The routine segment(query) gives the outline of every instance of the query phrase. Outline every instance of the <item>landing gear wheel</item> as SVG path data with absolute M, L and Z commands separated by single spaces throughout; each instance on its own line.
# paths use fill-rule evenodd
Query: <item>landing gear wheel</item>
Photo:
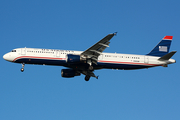
M 21 72 L 25 71 L 24 70 L 24 68 L 21 68 Z
M 93 70 L 93 66 L 89 66 L 89 70 Z
M 86 75 L 85 77 L 85 81 L 89 81 L 90 77 L 91 76 Z
M 22 71 L 23 73 L 25 64 L 26 63 L 22 63 L 21 73 Z

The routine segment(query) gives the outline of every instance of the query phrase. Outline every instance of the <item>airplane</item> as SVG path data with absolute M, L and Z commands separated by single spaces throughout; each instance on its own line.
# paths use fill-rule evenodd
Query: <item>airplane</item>
M 168 64 L 176 63 L 177 62 L 173 59 L 170 58 L 178 51 L 175 51 L 169 52 L 170 47 L 173 36 L 165 36 L 155 47 L 152 51 L 145 55 L 128 54 L 110 53 L 103 53 L 104 50 L 109 46 L 111 38 L 117 34 L 117 32 L 111 34 L 109 34 L 102 39 L 98 42 L 86 50 L 84 51 L 62 50 L 52 49 L 48 49 L 26 48 L 20 48 L 14 49 L 10 52 L 6 53 L 3 57 L 5 60 L 11 62 L 16 63 L 20 63 L 22 64 L 21 73 L 22 71 L 23 73 L 25 64 L 48 65 L 63 66 L 68 68 L 66 69 L 62 69 L 61 72 L 61 76 L 67 78 L 76 77 L 74 76 L 79 76 L 82 74 L 86 75 L 85 76 L 85 81 L 90 81 L 88 80 L 92 77 L 98 78 L 99 77 L 94 74 L 94 70 L 105 69 L 129 70 L 148 68 L 159 66 L 168 67 Z

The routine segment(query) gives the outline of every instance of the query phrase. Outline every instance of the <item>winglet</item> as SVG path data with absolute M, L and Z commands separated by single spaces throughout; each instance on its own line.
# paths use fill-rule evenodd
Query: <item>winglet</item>
M 173 36 L 166 36 L 162 39 L 165 40 L 172 40 L 173 38 Z
M 117 35 L 117 32 L 112 33 L 115 35 Z

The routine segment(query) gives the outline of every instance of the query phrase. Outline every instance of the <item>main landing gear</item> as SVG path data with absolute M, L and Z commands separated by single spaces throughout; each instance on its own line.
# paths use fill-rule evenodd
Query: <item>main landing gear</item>
M 91 71 L 94 69 L 92 65 L 92 61 L 91 60 L 87 60 L 88 65 L 89 63 L 89 68 L 87 68 Z
M 21 72 L 25 71 L 24 70 L 24 68 L 25 64 L 23 62 L 22 65 Z
M 93 66 L 90 65 L 89 68 L 89 70 L 93 70 L 94 69 Z
M 91 76 L 87 75 L 85 77 L 85 81 L 89 81 L 89 80 Z
M 86 75 L 85 77 L 85 81 L 89 81 L 89 80 L 91 76 L 90 75 Z M 97 80 L 99 76 L 94 75 L 94 73 L 92 73 L 92 77 L 95 77 Z

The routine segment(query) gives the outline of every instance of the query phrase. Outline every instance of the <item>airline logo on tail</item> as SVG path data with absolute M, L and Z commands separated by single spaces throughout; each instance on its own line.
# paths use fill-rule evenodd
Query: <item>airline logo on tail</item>
M 159 46 L 159 51 L 166 52 L 167 52 L 167 46 Z

